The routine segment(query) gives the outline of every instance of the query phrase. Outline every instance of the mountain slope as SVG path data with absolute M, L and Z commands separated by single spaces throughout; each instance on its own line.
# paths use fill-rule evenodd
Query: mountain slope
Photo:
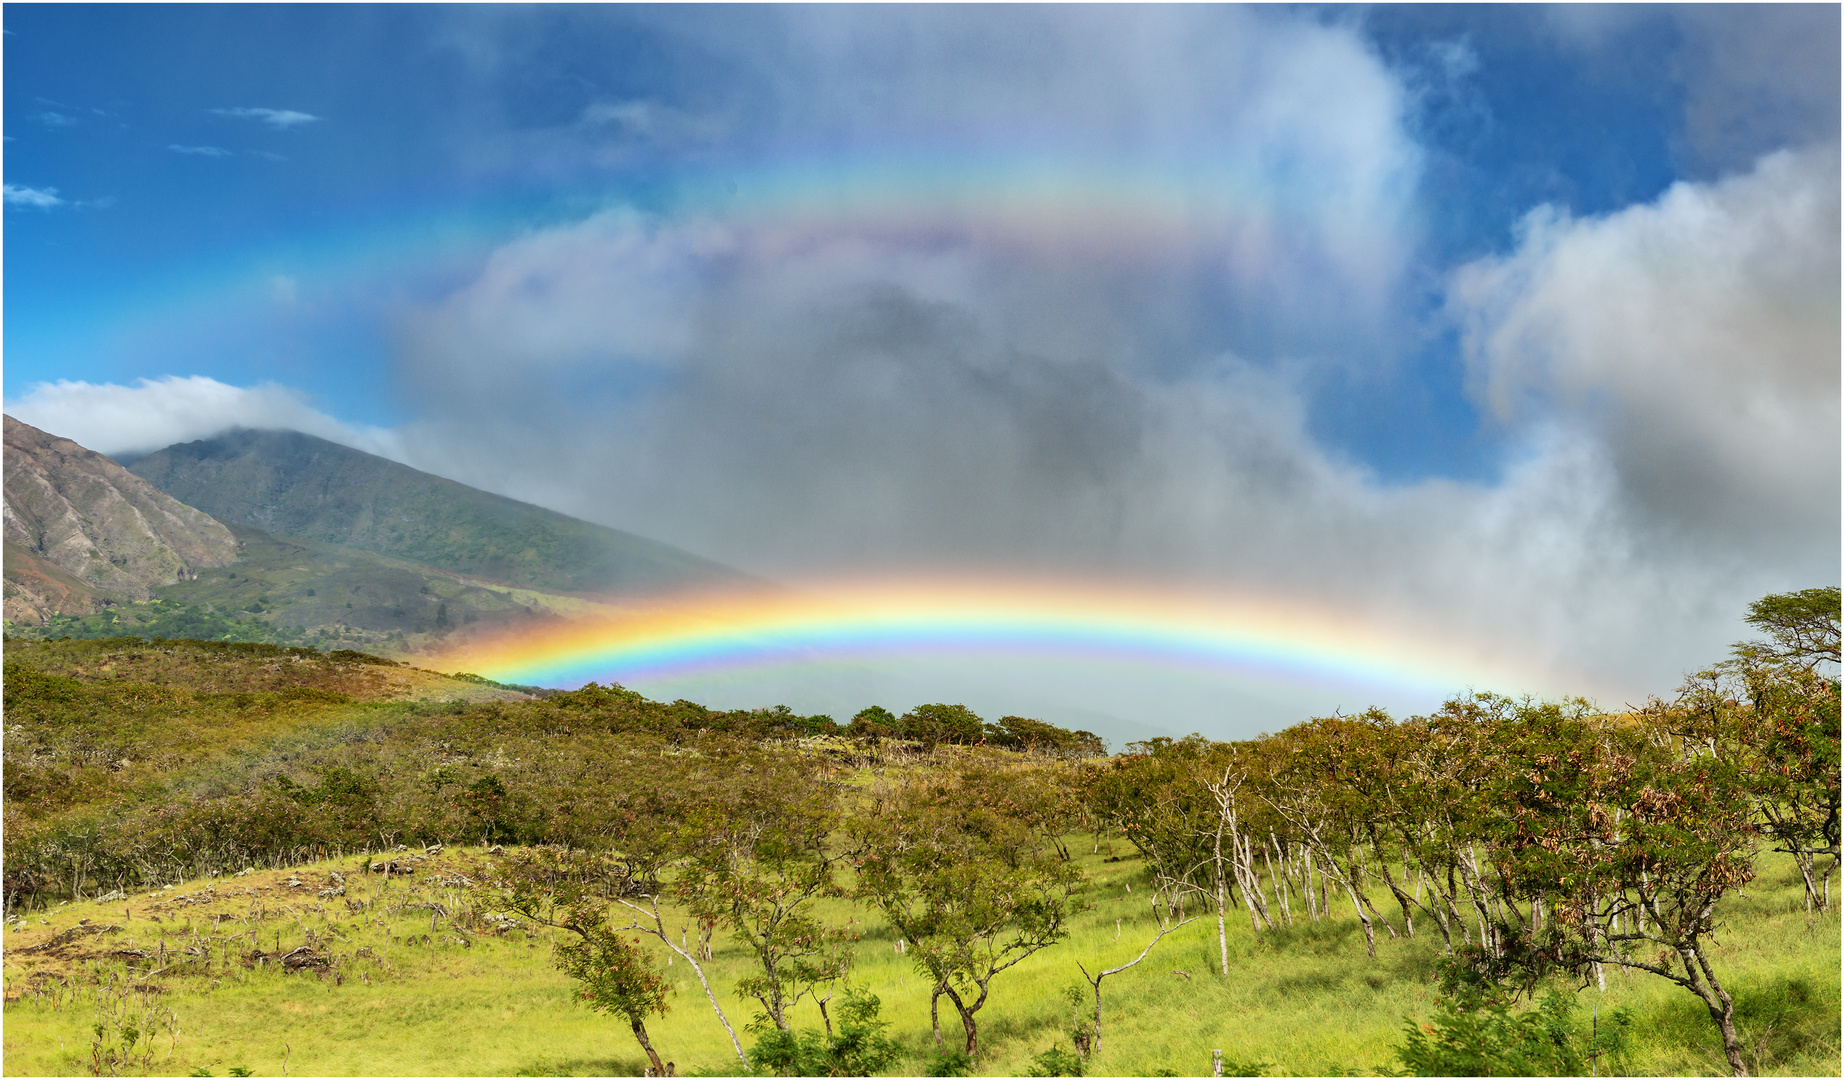
M 295 432 L 241 430 L 210 439 L 168 447 L 134 463 L 130 470 L 171 495 L 228 523 L 249 526 L 271 533 L 357 548 L 481 578 L 561 592 L 638 593 L 679 586 L 745 580 L 741 573 L 667 545 L 473 488 L 331 442 Z
M 224 567 L 237 559 L 237 542 L 228 529 L 207 514 L 182 503 L 102 455 L 6 416 L 4 422 L 5 618 L 24 624 L 39 623 L 52 614 L 82 614 L 113 600 L 148 600 L 154 587 L 194 577 L 200 568 Z

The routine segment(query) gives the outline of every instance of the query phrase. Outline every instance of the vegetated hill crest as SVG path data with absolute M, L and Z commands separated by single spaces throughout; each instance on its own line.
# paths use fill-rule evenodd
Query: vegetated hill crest
M 575 593 L 636 593 L 749 579 L 740 572 L 657 541 L 591 523 L 485 491 L 303 433 L 241 429 L 209 439 L 170 446 L 135 462 L 129 470 L 171 495 L 230 524 L 247 525 L 272 533 L 378 552 L 441 569 L 532 588 Z
M 5 618 L 21 624 L 36 624 L 56 614 L 86 614 L 111 601 L 149 599 L 155 587 L 195 577 L 198 569 L 228 566 L 238 558 L 238 541 L 222 523 L 162 491 L 101 454 L 7 416 L 4 421 Z

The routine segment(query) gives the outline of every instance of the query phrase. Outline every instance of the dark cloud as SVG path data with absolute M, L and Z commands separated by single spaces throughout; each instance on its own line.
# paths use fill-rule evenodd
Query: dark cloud
M 1757 157 L 1788 146 L 1838 142 L 1840 118 L 1840 9 L 1834 4 L 1765 4 L 1761 5 L 1690 5 L 1677 12 L 1684 25 L 1685 43 L 1680 62 L 1686 87 L 1684 136 L 1685 155 L 1695 176 L 1710 177 L 1747 168 Z

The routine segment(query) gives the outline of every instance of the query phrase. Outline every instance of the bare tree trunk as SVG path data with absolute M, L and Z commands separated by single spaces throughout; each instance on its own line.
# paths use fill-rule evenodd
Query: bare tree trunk
M 1217 922 L 1221 972 L 1226 978 L 1229 974 L 1225 924 L 1226 902 L 1225 892 L 1226 888 L 1222 856 L 1222 823 L 1220 817 L 1216 830 L 1213 855 L 1214 859 L 1214 880 L 1216 896 Z
M 1301 857 L 1304 886 L 1303 890 L 1308 904 L 1310 917 L 1315 922 L 1320 920 L 1320 911 L 1312 879 L 1313 875 L 1312 855 L 1310 847 L 1306 847 Z
M 1266 901 L 1258 874 L 1252 867 L 1252 845 L 1250 839 L 1233 831 L 1232 824 L 1232 864 L 1250 911 L 1252 929 L 1258 933 L 1264 928 L 1264 922 L 1270 929 L 1273 923 L 1268 913 Z
M 716 1015 L 731 1040 L 739 1060 L 746 1060 L 746 1056 L 734 1031 L 714 993 L 703 969 L 691 952 L 672 942 L 658 909 L 657 897 L 647 896 L 651 910 L 626 899 L 617 899 L 618 903 L 634 912 L 647 915 L 653 923 L 650 927 L 631 917 L 631 929 L 650 934 L 658 938 L 670 949 L 686 960 L 699 980 Z M 707 952 L 710 930 L 706 927 L 701 951 Z
M 1373 829 L 1371 833 L 1372 844 L 1378 859 L 1382 874 L 1387 886 L 1398 903 L 1405 920 L 1405 934 L 1413 939 L 1414 931 L 1409 897 L 1403 889 L 1399 887 L 1389 867 L 1387 857 Z M 1405 856 L 1404 876 L 1406 881 L 1407 865 Z
M 652 1063 L 653 1075 L 658 1076 L 666 1076 L 665 1067 L 649 1040 L 643 1021 L 637 1018 L 631 1020 L 631 1027 L 634 1035 Z
M 1225 916 L 1225 886 L 1219 869 L 1216 881 L 1216 908 L 1221 974 L 1227 978 L 1229 970 L 1227 952 Z
M 1356 890 L 1347 880 L 1346 884 L 1357 914 L 1362 924 L 1365 936 L 1368 956 L 1373 959 L 1376 957 L 1374 926 L 1359 900 Z
M 1364 905 L 1377 920 L 1383 924 L 1394 940 L 1401 936 L 1391 922 L 1378 911 L 1369 897 L 1367 888 L 1369 872 L 1367 862 L 1354 849 L 1352 860 L 1356 872 L 1349 876 L 1367 887 L 1358 890 L 1358 894 Z
M 1264 848 L 1263 854 L 1274 888 L 1277 900 L 1281 907 L 1285 918 L 1289 926 L 1293 925 L 1293 920 L 1287 895 L 1280 876 L 1271 857 L 1269 848 Z

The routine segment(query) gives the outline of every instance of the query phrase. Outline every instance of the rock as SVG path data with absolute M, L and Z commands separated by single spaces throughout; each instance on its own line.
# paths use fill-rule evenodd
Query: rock
M 223 567 L 237 560 L 237 541 L 220 521 L 180 502 L 100 454 L 6 416 L 4 422 L 5 464 L 4 474 L 5 615 L 8 620 L 36 624 L 55 614 L 87 614 L 112 601 L 149 599 L 152 588 L 196 575 L 196 567 Z

